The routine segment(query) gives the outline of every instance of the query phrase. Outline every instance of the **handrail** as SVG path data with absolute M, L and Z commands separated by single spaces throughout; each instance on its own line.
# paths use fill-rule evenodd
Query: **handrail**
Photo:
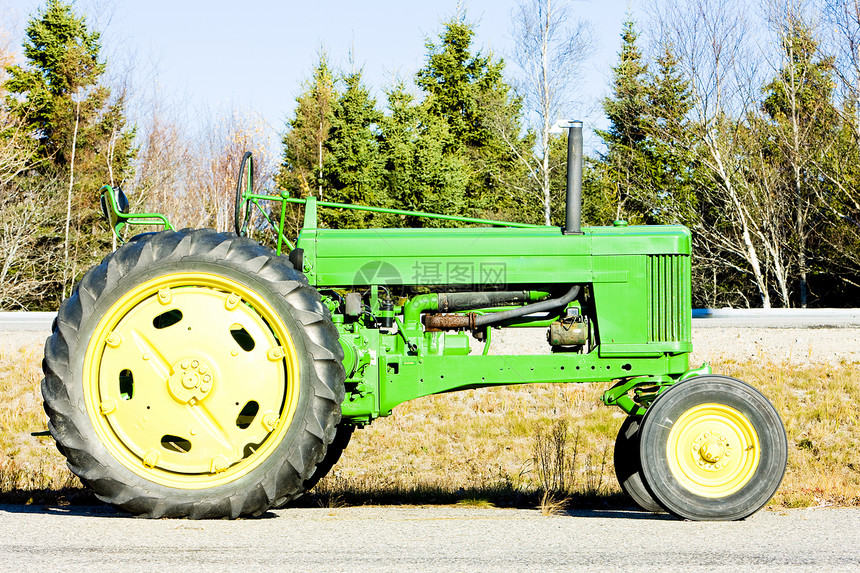
M 286 203 L 303 204 L 313 201 L 319 207 L 355 210 L 387 214 L 400 215 L 477 224 L 519 228 L 545 228 L 545 225 L 539 225 L 496 220 L 466 217 L 425 212 L 386 208 L 324 201 L 320 201 L 313 198 L 294 198 L 284 192 L 279 195 L 249 194 L 245 196 L 245 200 L 263 200 L 282 201 Z

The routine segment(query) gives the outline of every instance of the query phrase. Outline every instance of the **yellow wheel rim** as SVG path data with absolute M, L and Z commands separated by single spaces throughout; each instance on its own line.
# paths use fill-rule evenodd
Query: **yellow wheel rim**
M 112 456 L 131 471 L 155 483 L 175 488 L 200 489 L 226 484 L 249 473 L 273 452 L 288 430 L 297 405 L 299 389 L 299 367 L 295 348 L 287 328 L 273 308 L 255 291 L 226 277 L 200 272 L 170 274 L 138 285 L 114 303 L 98 324 L 88 346 L 83 365 L 85 405 L 99 439 Z
M 748 418 L 738 410 L 722 404 L 709 403 L 699 405 L 684 412 L 673 425 L 668 437 L 667 454 L 671 473 L 680 485 L 697 495 L 709 498 L 719 498 L 731 495 L 742 488 L 753 477 L 760 460 L 760 443 L 754 427 Z

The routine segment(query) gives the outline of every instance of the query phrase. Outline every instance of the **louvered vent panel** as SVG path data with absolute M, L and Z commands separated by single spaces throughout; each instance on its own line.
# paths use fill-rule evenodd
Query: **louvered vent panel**
M 691 340 L 690 317 L 684 315 L 690 312 L 689 292 L 690 293 L 689 257 L 679 255 L 653 255 L 648 257 L 647 275 L 650 283 L 649 342 L 670 342 L 687 341 Z

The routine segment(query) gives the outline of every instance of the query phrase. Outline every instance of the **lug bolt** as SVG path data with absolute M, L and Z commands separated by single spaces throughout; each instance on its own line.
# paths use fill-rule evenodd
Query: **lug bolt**
M 225 458 L 218 456 L 212 459 L 210 467 L 210 473 L 217 473 L 225 471 L 227 468 L 227 464 Z
M 273 413 L 268 413 L 262 417 L 262 422 L 264 426 L 268 431 L 272 431 L 275 427 L 277 423 L 278 419 L 277 415 Z
M 109 347 L 113 348 L 117 348 L 121 344 L 122 340 L 119 334 L 115 333 L 116 332 L 112 332 L 108 334 L 105 342 Z

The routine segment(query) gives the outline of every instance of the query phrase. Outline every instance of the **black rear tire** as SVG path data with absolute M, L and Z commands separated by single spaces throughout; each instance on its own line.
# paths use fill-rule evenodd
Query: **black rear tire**
M 328 447 L 324 458 L 319 462 L 313 475 L 304 482 L 303 487 L 304 491 L 309 491 L 319 483 L 332 469 L 339 460 L 349 443 L 356 428 L 354 425 L 342 421 L 337 427 L 334 440 Z M 290 501 L 287 501 L 275 507 L 279 509 L 288 505 Z
M 103 500 L 134 514 L 149 517 L 228 518 L 256 515 L 301 495 L 334 438 L 344 397 L 342 351 L 329 313 L 316 292 L 288 261 L 250 240 L 210 230 L 187 230 L 147 235 L 118 249 L 89 271 L 61 307 L 44 351 L 42 393 L 51 431 L 71 470 Z
M 304 489 L 307 491 L 311 490 L 318 482 L 328 474 L 341 457 L 347 447 L 356 428 L 354 425 L 342 421 L 337 427 L 334 439 L 327 449 L 325 457 L 319 462 L 313 475 L 304 482 Z

